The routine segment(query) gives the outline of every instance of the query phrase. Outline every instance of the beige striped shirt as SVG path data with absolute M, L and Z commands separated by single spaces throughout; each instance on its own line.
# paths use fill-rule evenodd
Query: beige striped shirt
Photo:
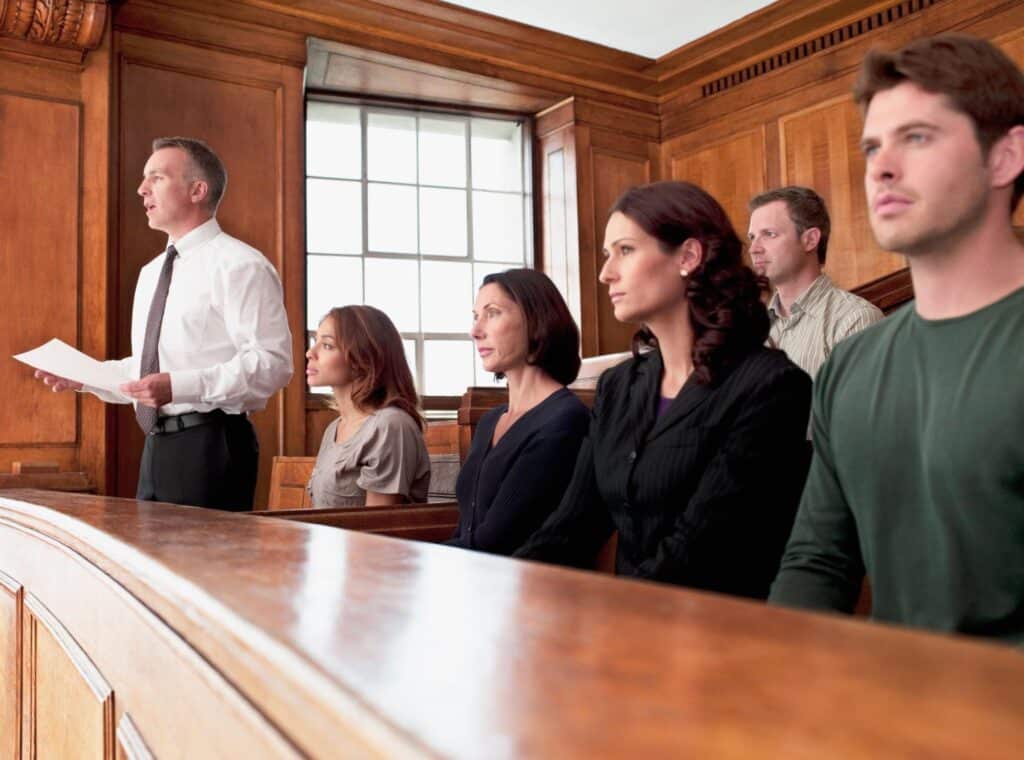
M 837 287 L 824 272 L 791 304 L 789 317 L 781 317 L 779 293 L 775 291 L 768 307 L 771 322 L 770 337 L 776 346 L 784 351 L 791 360 L 807 372 L 813 378 L 838 342 L 881 319 L 883 315 L 879 309 L 864 299 Z

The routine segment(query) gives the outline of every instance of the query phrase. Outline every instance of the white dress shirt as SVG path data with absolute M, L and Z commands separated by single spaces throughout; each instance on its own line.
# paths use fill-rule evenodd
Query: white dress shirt
M 179 255 L 174 264 L 159 341 L 160 372 L 170 373 L 172 401 L 159 409 L 162 416 L 221 409 L 229 414 L 264 409 L 270 396 L 287 384 L 292 376 L 291 336 L 283 303 L 282 287 L 276 270 L 259 251 L 223 232 L 215 219 L 211 219 L 173 243 Z M 138 378 L 149 309 L 167 251 L 143 266 L 138 279 L 133 304 L 131 337 L 132 356 L 111 362 L 132 378 Z M 131 399 L 94 388 L 86 388 L 107 402 L 126 403 Z

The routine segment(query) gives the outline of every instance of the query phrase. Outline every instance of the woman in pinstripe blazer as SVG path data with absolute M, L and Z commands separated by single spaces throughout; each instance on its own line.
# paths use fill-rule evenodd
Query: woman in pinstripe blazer
M 642 326 L 634 338 L 634 358 L 605 372 L 599 383 L 589 435 L 579 454 L 572 482 L 559 507 L 515 556 L 585 567 L 614 530 L 619 534 L 616 568 L 618 574 L 757 598 L 766 597 L 791 528 L 811 454 L 806 438 L 811 380 L 780 351 L 763 346 L 770 326 L 761 297 L 768 284 L 742 263 L 740 242 L 722 207 L 698 186 L 682 182 L 661 182 L 630 189 L 616 202 L 607 226 L 601 282 L 607 284 L 616 318 Z

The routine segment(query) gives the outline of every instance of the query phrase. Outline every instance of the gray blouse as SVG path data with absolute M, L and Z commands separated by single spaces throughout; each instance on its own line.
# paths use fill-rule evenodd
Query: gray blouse
M 335 442 L 338 419 L 333 420 L 325 431 L 308 487 L 312 505 L 319 507 L 365 506 L 367 491 L 388 494 L 400 494 L 413 503 L 426 502 L 430 478 L 430 462 L 423 435 L 416 421 L 407 413 L 395 407 L 385 407 L 370 415 L 351 438 L 340 444 Z

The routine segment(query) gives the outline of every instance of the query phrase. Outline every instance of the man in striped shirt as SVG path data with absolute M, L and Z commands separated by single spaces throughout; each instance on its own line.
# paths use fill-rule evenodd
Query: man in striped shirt
M 813 378 L 838 342 L 882 318 L 882 312 L 869 302 L 837 287 L 823 271 L 830 229 L 830 220 L 824 201 L 815 191 L 804 187 L 788 186 L 763 193 L 750 200 L 749 250 L 755 270 L 768 278 L 774 290 L 768 309 L 771 322 L 770 336 L 773 342 Z

